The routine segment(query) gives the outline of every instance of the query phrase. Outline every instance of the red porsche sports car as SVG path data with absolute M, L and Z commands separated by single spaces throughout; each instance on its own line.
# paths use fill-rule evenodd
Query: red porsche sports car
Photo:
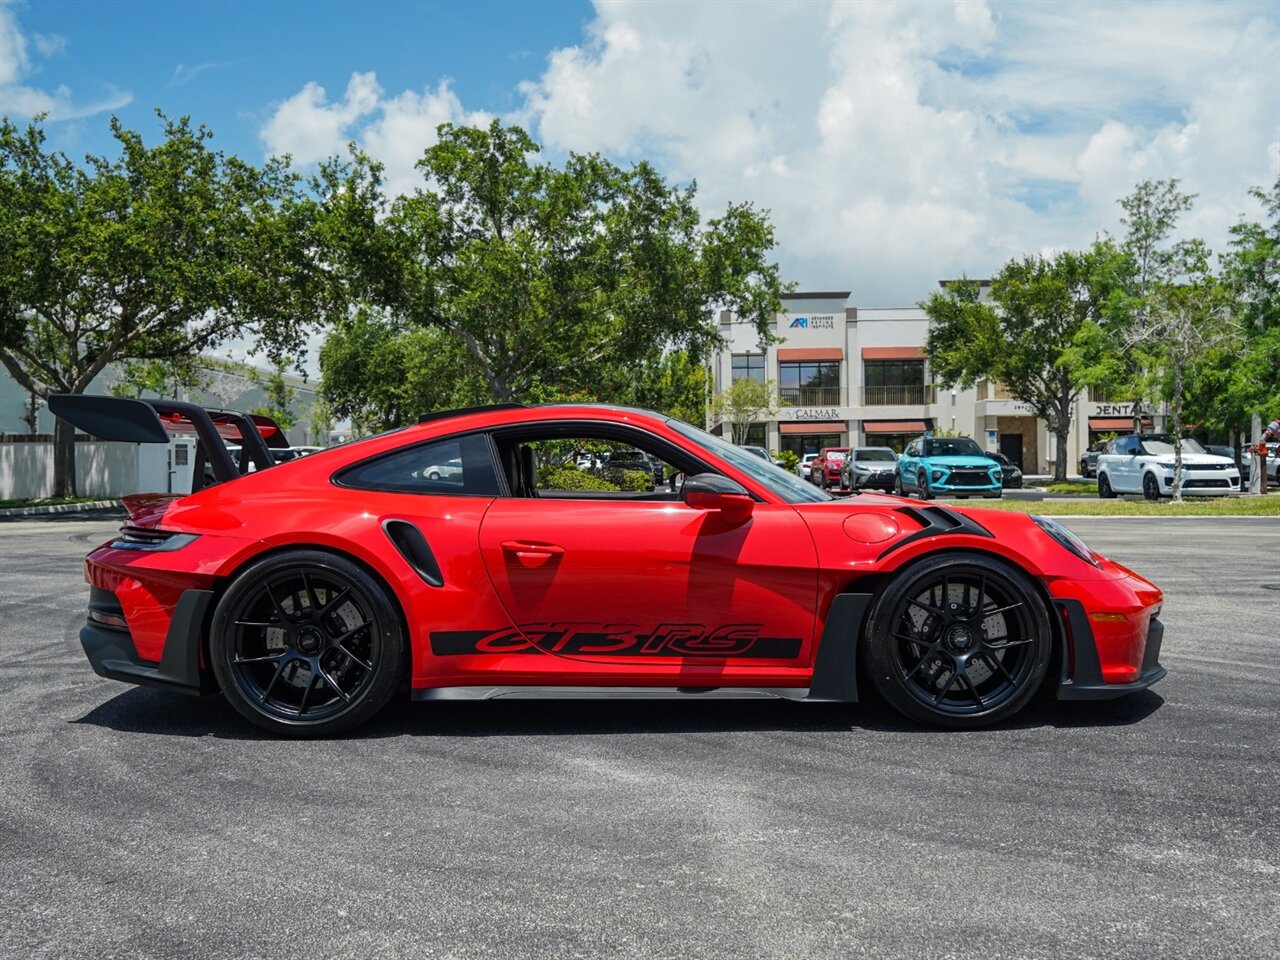
M 101 676 L 199 694 L 220 691 L 245 718 L 281 735 L 322 735 L 354 727 L 406 688 L 415 699 L 770 697 L 814 701 L 857 701 L 865 684 L 910 718 L 944 727 L 973 727 L 1012 716 L 1046 683 L 1064 700 L 1110 698 L 1140 690 L 1160 679 L 1161 591 L 1147 580 L 1096 553 L 1052 519 L 864 494 L 841 500 L 701 429 L 650 411 L 603 405 L 495 406 L 429 414 L 419 424 L 277 464 L 268 450 L 285 439 L 268 419 L 180 403 L 63 396 L 50 402 L 55 413 L 102 438 L 162 443 L 174 431 L 194 433 L 208 465 L 191 494 L 132 496 L 126 526 L 86 559 L 90 614 L 80 636 L 89 661 Z M 608 452 L 640 450 L 663 471 L 607 471 Z M 228 441 L 240 444 L 238 464 L 228 452 Z

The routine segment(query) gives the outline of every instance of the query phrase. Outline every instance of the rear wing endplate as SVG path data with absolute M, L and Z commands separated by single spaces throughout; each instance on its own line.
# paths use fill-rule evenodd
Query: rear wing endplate
M 215 482 L 225 482 L 247 473 L 251 463 L 259 471 L 276 465 L 269 449 L 289 447 L 284 431 L 269 417 L 201 406 L 176 400 L 150 399 L 145 400 L 93 395 L 53 394 L 47 399 L 50 412 L 87 434 L 102 440 L 138 443 L 167 443 L 173 435 L 195 435 L 198 441 L 197 463 L 209 460 Z M 239 462 L 234 459 L 227 447 L 227 440 L 242 446 Z M 192 488 L 197 490 L 205 485 L 203 471 L 196 470 Z

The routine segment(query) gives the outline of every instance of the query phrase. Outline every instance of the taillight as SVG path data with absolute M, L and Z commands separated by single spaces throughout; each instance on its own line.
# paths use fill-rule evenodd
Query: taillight
M 176 550 L 192 542 L 198 537 L 194 534 L 178 533 L 151 528 L 146 528 L 127 525 L 121 528 L 120 535 L 110 544 L 111 548 L 148 552 L 166 552 Z

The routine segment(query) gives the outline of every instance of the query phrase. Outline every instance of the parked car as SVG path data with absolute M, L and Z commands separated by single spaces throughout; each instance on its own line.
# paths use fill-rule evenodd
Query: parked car
M 605 466 L 607 471 L 620 470 L 632 470 L 645 472 L 651 476 L 655 484 L 662 484 L 665 480 L 665 470 L 661 461 L 638 449 L 612 451 L 608 456 Z
M 1116 438 L 1111 451 L 1098 458 L 1098 495 L 1106 500 L 1120 493 L 1140 493 L 1150 501 L 1173 493 L 1176 445 L 1181 444 L 1183 472 L 1181 488 L 1183 493 L 1196 496 L 1219 496 L 1238 491 L 1241 485 L 1240 474 L 1233 459 L 1207 453 L 1196 440 L 1188 438 L 1179 441 L 1167 434 L 1132 434 Z
M 1082 477 L 1089 478 L 1096 476 L 1097 472 L 1097 460 L 1102 453 L 1109 452 L 1112 443 L 1111 439 L 1094 442 L 1081 457 L 1080 464 L 1080 473 Z
M 852 490 L 875 488 L 892 491 L 894 487 L 896 471 L 896 456 L 891 448 L 884 447 L 855 447 L 844 461 L 841 470 L 841 487 Z
M 220 693 L 239 715 L 280 737 L 325 737 L 358 727 L 397 696 L 442 701 L 526 698 L 776 698 L 823 703 L 859 701 L 859 680 L 913 720 L 948 728 L 971 728 L 1012 718 L 1041 691 L 1065 701 L 1132 695 L 1161 679 L 1161 589 L 1099 554 L 1052 518 L 944 506 L 906 511 L 887 497 L 841 502 L 723 440 L 662 414 L 602 405 L 545 408 L 502 405 L 434 413 L 421 423 L 250 475 L 239 474 L 223 448 L 215 451 L 216 487 L 126 500 L 129 517 L 119 536 L 91 551 L 84 564 L 90 602 L 79 639 L 94 671 L 107 678 L 193 694 Z M 531 444 L 566 441 L 566 427 L 590 441 L 621 438 L 689 474 L 678 491 L 540 491 Z M 167 443 L 165 423 L 141 401 L 55 394 L 49 410 L 109 441 Z M 441 483 L 416 476 L 423 466 L 461 458 L 462 482 Z M 203 436 L 218 436 L 208 412 L 189 407 Z M 114 721 L 130 722 L 128 697 L 107 705 Z M 117 691 L 85 684 L 82 697 L 105 702 Z M 162 708 L 180 724 L 187 715 L 176 698 Z M 61 652 L 66 642 L 57 623 L 47 648 Z M 133 703 L 151 723 L 151 698 Z M 429 724 L 441 717 L 424 710 L 413 717 Z
M 811 465 L 811 481 L 818 485 L 824 490 L 833 487 L 838 487 L 841 482 L 841 468 L 849 453 L 849 447 L 828 447 L 822 449 L 818 457 Z
M 759 457 L 769 463 L 776 465 L 781 466 L 781 461 L 775 458 L 763 447 L 751 445 L 739 445 L 743 449 L 754 455 Z
M 1001 465 L 1003 477 L 1001 486 L 1005 489 L 1019 489 L 1023 487 L 1024 478 L 1021 469 L 1002 453 L 992 452 L 987 455 Z
M 920 437 L 910 442 L 897 462 L 895 492 L 904 496 L 915 492 L 921 499 L 928 500 L 940 493 L 951 493 L 960 497 L 979 496 L 986 498 L 1001 498 L 1003 489 L 1003 469 L 970 437 Z
M 819 454 L 815 453 L 805 453 L 802 457 L 796 467 L 796 472 L 802 479 L 811 480 L 811 463 L 818 458 Z

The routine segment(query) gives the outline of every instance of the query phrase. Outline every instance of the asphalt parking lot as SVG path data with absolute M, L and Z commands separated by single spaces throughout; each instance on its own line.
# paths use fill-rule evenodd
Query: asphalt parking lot
M 77 645 L 86 597 L 79 558 L 114 530 L 113 521 L 20 522 L 0 525 L 0 899 L 0 957 L 491 957 L 1260 958 L 1280 955 L 1280 520 L 1096 518 L 1066 521 L 1096 548 L 1149 576 L 1166 589 L 1165 679 L 1154 691 L 1110 705 L 1044 703 L 999 729 L 960 734 L 916 729 L 878 707 L 756 702 L 398 703 L 351 739 L 306 743 L 270 741 L 245 724 L 220 699 L 194 700 L 96 678 Z

